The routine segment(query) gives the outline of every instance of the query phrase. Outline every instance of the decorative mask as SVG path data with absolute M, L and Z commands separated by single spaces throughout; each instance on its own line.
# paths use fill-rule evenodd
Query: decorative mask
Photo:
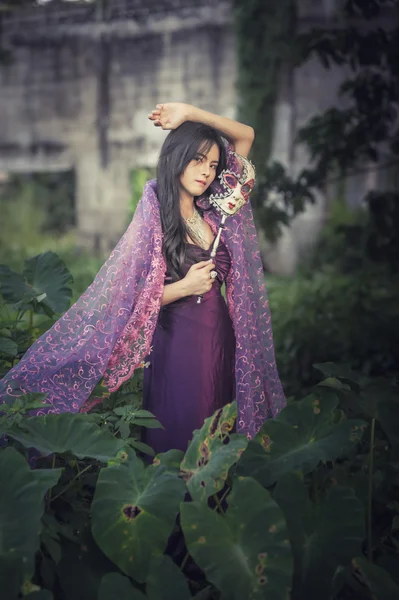
M 210 203 L 217 208 L 219 212 L 226 216 L 230 216 L 239 211 L 241 207 L 249 201 L 249 197 L 255 182 L 255 166 L 246 158 L 236 153 L 232 153 L 242 161 L 242 175 L 238 176 L 230 170 L 223 170 L 219 176 L 220 181 L 226 192 L 222 193 L 210 194 L 209 199 Z

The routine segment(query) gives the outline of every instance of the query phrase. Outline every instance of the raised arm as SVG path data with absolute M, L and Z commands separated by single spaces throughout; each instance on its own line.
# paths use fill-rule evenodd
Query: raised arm
M 170 103 L 158 104 L 154 110 L 149 114 L 149 119 L 153 121 L 155 126 L 162 127 L 162 129 L 174 129 L 186 121 L 200 122 L 215 128 L 231 140 L 234 146 L 235 151 L 243 156 L 247 157 L 251 148 L 254 138 L 254 132 L 253 128 L 239 122 L 198 108 L 192 105 L 178 102 L 172 102 Z

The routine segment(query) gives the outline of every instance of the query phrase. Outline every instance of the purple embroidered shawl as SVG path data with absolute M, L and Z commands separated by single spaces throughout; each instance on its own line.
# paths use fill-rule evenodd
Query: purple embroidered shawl
M 52 405 L 34 412 L 38 414 L 85 411 L 93 405 L 88 398 L 102 377 L 107 388 L 112 392 L 132 376 L 149 352 L 161 304 L 166 266 L 162 252 L 162 232 L 156 190 L 156 180 L 146 184 L 131 224 L 89 287 L 71 308 L 44 334 L 32 345 L 21 360 L 0 382 L 0 400 L 10 402 L 12 398 L 28 392 L 48 393 L 44 403 Z M 286 404 L 275 362 L 269 305 L 251 206 L 248 202 L 236 215 L 228 219 L 222 238 L 231 256 L 231 267 L 226 283 L 228 309 L 233 322 L 236 339 L 236 397 L 238 408 L 237 431 L 251 438 L 257 433 L 265 419 L 275 416 Z M 204 198 L 198 199 L 198 205 L 205 209 L 205 218 L 215 232 L 221 218 Z M 236 157 L 228 151 L 228 169 L 240 172 Z M 214 181 L 210 191 L 220 191 L 220 184 Z

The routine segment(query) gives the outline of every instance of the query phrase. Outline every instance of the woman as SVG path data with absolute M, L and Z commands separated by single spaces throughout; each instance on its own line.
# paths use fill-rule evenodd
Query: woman
M 268 303 L 250 203 L 228 221 L 213 263 L 208 255 L 221 218 L 209 203 L 210 194 L 227 193 L 216 177 L 224 172 L 224 181 L 241 181 L 243 165 L 236 155 L 247 156 L 253 140 L 253 131 L 250 127 L 182 103 L 159 104 L 149 116 L 155 126 L 171 130 L 163 146 L 158 167 L 158 181 L 147 182 L 131 224 L 89 288 L 49 331 L 36 341 L 18 364 L 0 382 L 0 397 L 7 401 L 26 392 L 46 392 L 45 406 L 38 414 L 88 410 L 94 403 L 89 397 L 101 377 L 110 391 L 116 390 L 146 360 L 144 404 L 164 423 L 165 431 L 151 431 L 147 439 L 158 452 L 173 448 L 185 449 L 194 429 L 202 426 L 203 420 L 236 396 L 239 409 L 237 430 L 252 438 L 266 418 L 275 416 L 284 405 L 285 401 L 275 364 Z M 223 280 L 226 284 L 227 307 L 220 293 Z M 223 141 L 221 135 L 230 139 L 236 154 Z
M 233 141 L 238 152 L 246 157 L 252 144 L 253 130 L 249 127 L 184 104 L 171 103 L 157 106 L 149 117 L 156 126 L 173 130 L 165 140 L 158 163 L 157 188 L 163 234 L 163 247 L 167 270 L 159 317 L 152 343 L 153 349 L 147 360 L 149 365 L 144 374 L 144 407 L 154 413 L 164 426 L 164 430 L 152 429 L 145 432 L 145 441 L 158 452 L 173 448 L 185 450 L 194 430 L 202 426 L 204 420 L 218 409 L 234 399 L 234 369 L 235 341 L 232 322 L 220 290 L 230 268 L 230 256 L 223 242 L 219 244 L 214 262 L 209 259 L 214 233 L 195 204 L 194 199 L 206 194 L 212 183 L 226 165 L 226 152 L 222 138 L 214 127 Z M 203 302 L 197 303 L 198 295 L 203 296 Z

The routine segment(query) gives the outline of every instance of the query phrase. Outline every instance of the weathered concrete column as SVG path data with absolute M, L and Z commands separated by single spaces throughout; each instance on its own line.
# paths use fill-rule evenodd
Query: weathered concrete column
M 76 191 L 76 199 L 78 242 L 82 247 L 89 248 L 101 253 L 107 253 L 115 246 L 128 225 L 127 218 L 129 201 L 131 193 L 129 176 L 130 168 L 123 160 L 111 160 L 106 168 L 101 168 L 99 157 L 96 152 L 88 153 L 83 152 L 78 157 L 75 165 L 77 186 Z

